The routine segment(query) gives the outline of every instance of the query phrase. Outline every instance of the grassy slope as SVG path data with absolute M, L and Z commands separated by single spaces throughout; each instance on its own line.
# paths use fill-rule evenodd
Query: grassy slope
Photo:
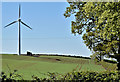
M 2 71 L 4 71 L 8 73 L 9 72 L 15 70 L 13 69 L 17 69 L 18 71 L 18 73 L 22 74 L 25 79 L 30 79 L 32 75 L 36 75 L 40 77 L 46 77 L 46 75 L 40 73 L 54 72 L 57 72 L 63 74 L 69 72 L 71 72 L 74 68 L 77 71 L 99 71 L 97 72 L 105 71 L 101 65 L 96 65 L 93 60 L 88 59 L 76 58 L 65 57 L 57 56 L 45 56 L 35 57 L 25 56 L 9 55 L 2 55 Z M 60 59 L 60 61 L 55 60 L 57 59 Z

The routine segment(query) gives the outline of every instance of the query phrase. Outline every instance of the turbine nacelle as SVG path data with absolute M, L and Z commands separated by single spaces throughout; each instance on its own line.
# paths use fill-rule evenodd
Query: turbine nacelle
M 18 21 L 20 22 L 21 20 L 19 17 Z

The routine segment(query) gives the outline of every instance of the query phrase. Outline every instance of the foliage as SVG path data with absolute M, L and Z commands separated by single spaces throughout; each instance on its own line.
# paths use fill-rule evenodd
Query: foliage
M 120 72 L 119 71 L 115 71 L 107 72 L 108 71 L 99 73 L 97 72 L 92 72 L 88 71 L 84 72 L 85 71 L 79 72 L 78 72 L 72 71 L 74 72 L 70 72 L 59 78 L 56 77 L 58 76 L 53 75 L 56 73 L 49 73 L 50 77 L 49 75 L 49 78 L 44 78 L 42 79 L 36 76 L 32 76 L 33 80 L 32 78 L 32 81 L 59 81 L 57 80 L 65 82 L 63 81 L 91 81 L 94 82 L 92 81 L 97 82 L 102 82 L 100 81 L 104 82 L 102 81 L 109 82 L 113 81 L 112 82 L 114 81 L 115 82 L 119 82 L 120 80 Z M 2 79 L 5 81 L 14 81 L 17 79 L 13 78 L 12 79 L 7 77 L 7 75 L 5 78 L 5 75 L 2 71 Z M 22 79 L 21 79 L 19 80 L 26 81 Z M 53 78 L 54 77 L 56 78 Z
M 5 72 L 1 72 L 1 75 L 0 75 L 2 79 L 2 81 L 12 81 L 19 80 L 23 80 L 22 76 L 21 75 L 17 73 L 17 70 L 13 70 L 15 71 L 9 73 L 9 74 L 8 76 Z
M 83 38 L 84 42 L 89 49 L 93 52 L 93 57 L 98 59 L 101 60 L 101 56 L 109 57 L 118 59 L 117 60 L 119 65 L 118 64 L 118 69 L 120 69 L 119 64 L 120 66 L 120 13 L 120 1 L 118 2 L 76 2 L 76 0 L 73 1 L 75 2 L 67 2 L 71 5 L 68 7 L 67 7 L 65 12 L 64 15 L 66 18 L 71 16 L 73 14 L 75 16 L 75 20 L 71 22 L 71 30 L 73 34 L 80 34 L 84 33 L 83 36 Z
M 116 81 L 120 81 L 120 72 L 118 71 L 104 72 L 99 73 L 97 72 L 92 72 L 88 71 L 84 72 L 85 71 L 79 72 L 77 72 L 73 71 L 75 72 L 70 72 L 66 74 L 60 78 L 57 79 L 57 77 L 55 77 L 54 73 L 49 73 L 52 75 L 49 75 L 56 78 L 51 78 L 51 77 L 47 79 L 46 78 L 43 80 L 49 80 L 58 81 L 56 80 L 65 81 L 70 81 L 68 80 L 73 81 L 92 81 L 93 82 L 93 81 L 97 82 L 106 81 L 104 82 Z
M 74 80 L 87 81 L 94 81 L 98 82 L 99 80 L 99 82 L 104 81 L 116 81 L 120 80 L 120 77 L 119 72 L 105 72 L 107 73 L 103 72 L 105 73 L 90 72 L 86 71 L 88 72 L 73 72 L 66 74 L 65 78 L 63 79 L 66 80 Z

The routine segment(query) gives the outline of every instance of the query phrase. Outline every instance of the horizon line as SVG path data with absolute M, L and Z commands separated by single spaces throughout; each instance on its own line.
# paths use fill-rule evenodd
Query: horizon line
M 34 54 L 45 54 L 49 55 L 47 54 L 52 55 L 64 55 L 68 56 L 66 55 L 75 56 L 80 56 L 87 57 L 91 57 L 89 56 L 76 54 L 70 54 L 58 53 L 31 53 Z M 1 53 L 0 51 L 0 54 L 18 54 L 16 53 L 11 53 L 3 52 Z M 20 53 L 23 54 L 28 54 L 26 53 Z

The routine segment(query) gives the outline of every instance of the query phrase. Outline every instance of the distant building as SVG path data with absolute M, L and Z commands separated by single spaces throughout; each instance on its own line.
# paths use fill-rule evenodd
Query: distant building
M 32 56 L 32 52 L 27 51 L 27 56 Z

